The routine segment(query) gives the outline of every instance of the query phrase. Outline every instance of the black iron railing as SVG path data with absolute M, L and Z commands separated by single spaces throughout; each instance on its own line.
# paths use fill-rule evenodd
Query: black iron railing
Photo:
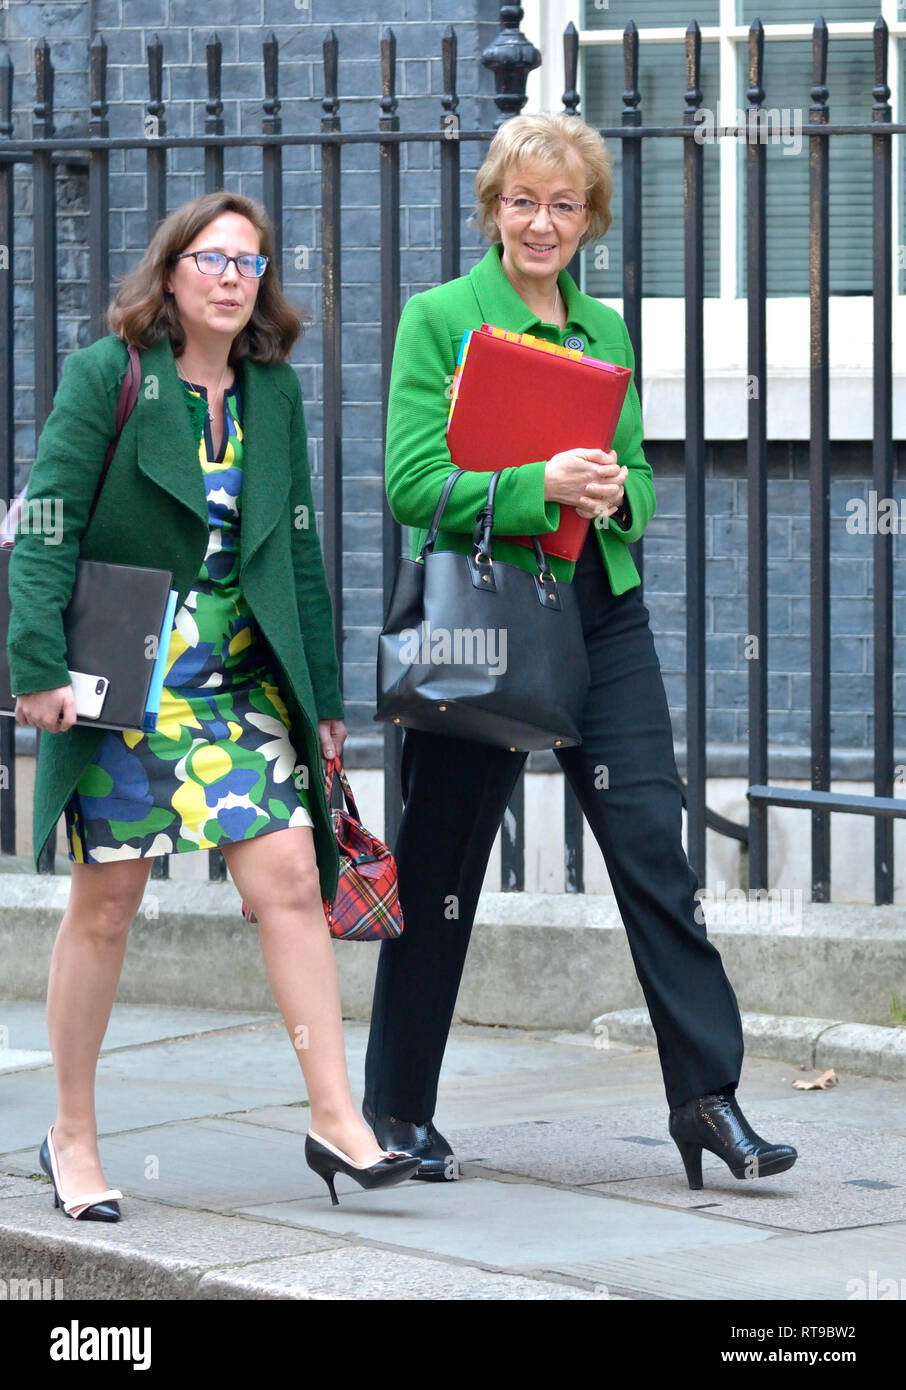
M 684 787 L 690 860 L 704 881 L 707 827 L 748 843 L 750 887 L 767 887 L 767 812 L 770 805 L 808 809 L 812 828 L 812 897 L 821 902 L 830 898 L 830 811 L 875 815 L 875 901 L 893 901 L 892 817 L 906 815 L 906 803 L 893 799 L 893 625 L 891 536 L 878 534 L 874 540 L 875 796 L 830 794 L 830 645 L 828 303 L 829 144 L 838 133 L 870 138 L 874 177 L 874 432 L 872 484 L 881 498 L 892 493 L 891 267 L 892 263 L 891 138 L 906 127 L 892 123 L 887 82 L 888 30 L 880 17 L 874 29 L 875 103 L 865 124 L 830 124 L 827 76 L 827 28 L 820 19 L 814 26 L 812 102 L 808 126 L 810 169 L 810 460 L 812 705 L 811 790 L 798 792 L 768 784 L 767 700 L 766 155 L 764 34 L 759 20 L 750 25 L 746 127 L 748 374 L 760 387 L 750 395 L 747 442 L 749 630 L 749 823 L 736 826 L 706 806 L 705 534 L 703 152 L 699 123 L 701 35 L 694 21 L 686 31 L 686 102 L 675 127 L 644 126 L 639 85 L 639 36 L 631 20 L 623 34 L 625 84 L 621 125 L 601 130 L 607 140 L 623 142 L 623 313 L 636 354 L 636 384 L 642 392 L 642 241 L 643 141 L 676 137 L 684 141 L 686 582 L 687 586 L 687 778 Z M 12 125 L 12 68 L 8 54 L 0 54 L 0 243 L 11 266 L 14 234 L 13 172 L 17 165 L 30 165 L 34 220 L 34 379 L 36 428 L 39 432 L 52 406 L 57 363 L 56 176 L 59 161 L 87 169 L 90 324 L 94 336 L 102 335 L 109 294 L 110 150 L 144 151 L 148 235 L 167 212 L 168 149 L 203 149 L 205 190 L 223 186 L 225 149 L 240 146 L 260 149 L 263 200 L 281 236 L 284 149 L 295 144 L 319 149 L 321 177 L 323 428 L 323 549 L 334 606 L 338 650 L 342 650 L 343 602 L 341 166 L 344 147 L 375 144 L 379 149 L 382 427 L 401 295 L 400 152 L 403 145 L 438 144 L 442 279 L 460 274 L 460 154 L 464 141 L 487 145 L 493 130 L 463 131 L 458 115 L 456 35 L 450 28 L 442 39 L 443 89 L 437 130 L 400 130 L 395 35 L 387 28 L 380 41 L 382 85 L 375 131 L 343 132 L 337 87 L 338 41 L 331 30 L 323 44 L 324 95 L 318 133 L 287 133 L 282 129 L 278 45 L 273 35 L 263 46 L 264 98 L 260 130 L 224 135 L 220 42 L 215 36 L 206 47 L 207 104 L 203 135 L 169 134 L 162 94 L 163 45 L 157 38 L 148 45 L 149 94 L 141 137 L 110 137 L 106 93 L 106 46 L 100 36 L 90 46 L 90 111 L 86 136 L 55 136 L 51 51 L 45 39 L 35 43 L 35 103 L 30 137 L 16 137 Z M 524 106 L 526 77 L 539 56 L 519 31 L 519 6 L 503 5 L 500 35 L 482 59 L 494 74 L 501 121 Z M 0 272 L 0 474 L 8 499 L 14 491 L 13 420 L 14 355 L 12 274 Z M 502 888 L 524 887 L 524 798 L 521 778 L 503 825 Z M 12 721 L 0 719 L 0 761 L 8 774 L 0 799 L 0 852 L 15 853 L 15 759 Z M 566 891 L 583 891 L 582 815 L 568 786 L 564 820 Z M 393 836 L 400 812 L 399 731 L 385 731 L 385 802 L 387 834 Z M 564 35 L 566 112 L 578 112 L 578 34 L 571 24 Z M 400 552 L 402 533 L 384 504 L 383 581 L 386 601 Z M 222 855 L 210 851 L 210 876 L 224 876 Z M 40 867 L 51 873 L 55 844 L 48 844 Z M 154 876 L 166 876 L 167 860 L 158 859 Z M 730 126 L 712 133 L 736 139 Z

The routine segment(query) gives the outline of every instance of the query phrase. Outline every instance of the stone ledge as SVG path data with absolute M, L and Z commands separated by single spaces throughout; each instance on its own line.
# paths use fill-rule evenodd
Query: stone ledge
M 847 1023 L 829 1019 L 749 1013 L 741 1013 L 746 1053 L 788 1062 L 806 1069 L 825 1070 L 831 1068 L 891 1079 L 906 1079 L 906 1028 Z M 606 1046 L 610 1041 L 646 1047 L 656 1047 L 655 1034 L 646 1008 L 610 1011 L 599 1015 L 590 1024 L 596 1046 Z
M 644 1003 L 615 901 L 603 895 L 482 893 L 457 1006 L 456 1021 L 531 1029 L 583 1030 L 598 1013 L 639 1007 Z M 906 907 L 802 903 L 791 920 L 774 921 L 771 903 L 745 903 L 744 921 L 706 901 L 709 936 L 721 954 L 742 1010 L 774 1016 L 809 1017 L 885 1026 L 898 1022 L 892 1001 L 906 1002 Z M 228 882 L 150 880 L 144 901 L 132 927 L 117 998 L 120 1003 L 177 1005 L 210 1009 L 274 1010 L 274 1002 L 263 966 L 257 930 L 241 919 L 236 889 Z M 44 999 L 49 960 L 69 890 L 68 879 L 13 873 L 0 875 L 0 954 L 4 962 L 4 993 L 11 998 Z M 346 1017 L 369 1018 L 378 949 L 367 943 L 335 943 Z

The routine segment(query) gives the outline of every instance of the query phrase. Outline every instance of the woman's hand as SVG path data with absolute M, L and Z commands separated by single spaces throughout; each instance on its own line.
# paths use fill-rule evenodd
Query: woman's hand
M 36 727 L 48 732 L 57 733 L 67 730 L 76 723 L 76 710 L 74 693 L 71 685 L 64 687 L 21 695 L 17 697 L 15 709 L 15 719 L 18 724 Z
M 344 721 L 340 719 L 318 721 L 318 729 L 321 746 L 322 756 L 328 760 L 342 756 L 342 749 L 347 736 L 347 731 Z
M 580 516 L 589 519 L 602 515 L 610 516 L 621 507 L 624 496 L 624 482 L 629 469 L 618 465 L 616 451 L 607 452 L 597 449 L 573 449 L 556 454 L 547 463 L 545 470 L 545 499 L 568 504 L 576 507 Z

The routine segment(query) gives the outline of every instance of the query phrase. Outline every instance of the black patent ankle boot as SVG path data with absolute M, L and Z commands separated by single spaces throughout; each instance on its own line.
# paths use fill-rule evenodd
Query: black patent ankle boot
M 734 1177 L 741 1180 L 769 1176 L 786 1170 L 794 1164 L 798 1155 L 793 1146 L 772 1144 L 757 1135 L 742 1113 L 734 1096 L 721 1093 L 711 1093 L 690 1100 L 670 1111 L 669 1131 L 679 1150 L 691 1190 L 702 1190 L 702 1149 L 708 1149 L 726 1162 Z
M 457 1179 L 460 1175 L 459 1165 L 449 1143 L 436 1129 L 431 1120 L 419 1124 L 401 1119 L 389 1114 L 375 1114 L 367 1104 L 363 1102 L 362 1113 L 382 1148 L 406 1152 L 421 1160 L 414 1178 L 425 1181 L 449 1181 Z

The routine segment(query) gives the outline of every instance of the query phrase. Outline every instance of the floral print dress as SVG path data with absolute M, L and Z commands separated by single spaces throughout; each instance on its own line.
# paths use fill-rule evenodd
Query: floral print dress
M 224 435 L 219 458 L 215 458 L 208 416 L 198 450 L 208 504 L 209 542 L 197 580 L 175 617 L 156 732 L 105 731 L 94 759 L 82 775 L 65 812 L 70 860 L 97 863 L 210 848 L 292 826 L 311 826 L 306 773 L 289 738 L 290 718 L 268 663 L 269 654 L 239 586 L 243 461 L 240 390 L 237 380 L 224 394 Z M 206 389 L 184 382 L 184 390 L 206 398 Z

